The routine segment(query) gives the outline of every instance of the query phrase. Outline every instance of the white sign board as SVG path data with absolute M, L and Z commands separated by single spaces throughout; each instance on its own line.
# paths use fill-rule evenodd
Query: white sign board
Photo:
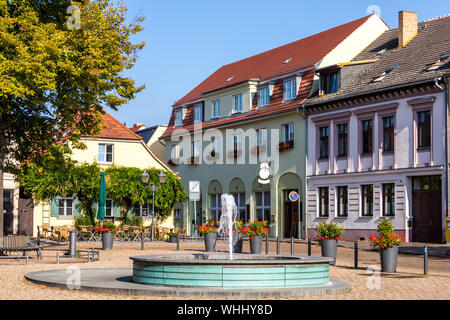
M 194 201 L 199 201 L 200 199 L 200 181 L 189 181 L 189 200 Z

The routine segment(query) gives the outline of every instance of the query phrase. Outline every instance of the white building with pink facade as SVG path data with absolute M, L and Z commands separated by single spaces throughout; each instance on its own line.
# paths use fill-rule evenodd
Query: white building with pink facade
M 442 77 L 450 68 L 450 16 L 417 23 L 417 13 L 401 11 L 399 15 L 399 28 L 386 31 L 352 61 L 329 66 L 316 71 L 320 84 L 315 97 L 311 97 L 301 108 L 307 115 L 307 163 L 306 167 L 307 183 L 306 213 L 308 238 L 314 237 L 314 228 L 320 220 L 337 222 L 346 229 L 343 237 L 349 240 L 366 239 L 375 232 L 379 217 L 387 217 L 393 221 L 397 232 L 402 232 L 408 241 L 442 243 L 445 235 L 444 229 L 447 212 L 447 119 L 447 85 Z

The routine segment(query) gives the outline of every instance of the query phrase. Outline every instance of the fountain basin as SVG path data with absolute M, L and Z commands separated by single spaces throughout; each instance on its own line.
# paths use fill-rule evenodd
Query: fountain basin
M 130 257 L 133 262 L 133 279 L 135 283 L 153 286 L 197 287 L 231 289 L 289 288 L 322 286 L 329 283 L 329 263 L 333 262 L 331 258 L 321 257 L 266 255 L 235 254 L 233 260 L 229 260 L 229 256 L 225 254 L 187 254 L 183 255 L 151 255 Z

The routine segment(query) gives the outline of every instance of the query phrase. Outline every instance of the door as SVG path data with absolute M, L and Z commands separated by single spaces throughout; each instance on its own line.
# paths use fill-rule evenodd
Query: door
M 18 235 L 24 235 L 33 236 L 33 217 L 34 205 L 33 200 L 30 196 L 24 195 L 21 189 L 18 206 Z
M 3 193 L 4 198 L 3 196 L 4 222 L 4 235 L 8 235 L 13 234 L 14 230 L 13 228 L 14 220 L 13 216 L 14 208 L 14 190 L 6 189 L 5 189 Z
M 413 207 L 412 236 L 412 242 L 437 243 L 442 243 L 442 196 L 440 176 L 430 176 L 428 177 L 420 177 L 414 178 L 414 187 L 412 201 Z
M 297 192 L 297 190 L 284 190 L 284 233 L 285 237 L 291 237 L 298 238 L 298 201 L 294 202 L 290 201 L 288 195 L 293 191 Z

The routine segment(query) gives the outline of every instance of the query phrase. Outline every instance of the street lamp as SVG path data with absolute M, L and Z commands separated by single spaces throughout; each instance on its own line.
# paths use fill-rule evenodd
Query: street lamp
M 148 173 L 147 173 L 145 169 L 141 176 L 141 179 L 146 188 L 152 190 L 153 203 L 152 216 L 152 241 L 154 241 L 155 227 L 154 219 L 155 213 L 155 201 L 154 197 L 155 195 L 155 191 L 161 188 L 161 187 L 165 182 L 166 180 L 166 176 L 162 171 L 158 176 L 159 181 L 161 185 L 161 186 L 155 186 L 156 185 L 147 186 L 150 177 Z

